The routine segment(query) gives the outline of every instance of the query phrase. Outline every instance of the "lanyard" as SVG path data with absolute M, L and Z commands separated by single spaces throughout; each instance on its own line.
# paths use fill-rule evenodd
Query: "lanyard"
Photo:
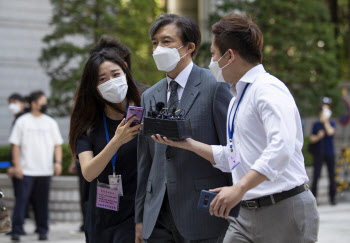
M 106 117 L 105 112 L 103 112 L 103 117 L 105 132 L 106 136 L 107 144 L 110 142 L 107 126 Z M 115 178 L 115 167 L 117 155 L 118 150 L 117 152 L 116 150 L 116 152 L 112 158 L 111 161 L 112 161 L 113 171 L 113 175 Z M 127 99 L 126 110 L 128 110 L 129 104 L 128 100 Z M 124 117 L 125 119 L 125 114 Z
M 230 127 L 230 120 L 231 114 L 235 103 L 235 101 L 231 109 L 228 119 L 228 133 L 230 144 L 230 149 L 232 153 L 233 151 L 232 146 L 232 142 L 234 131 L 234 122 L 237 111 L 243 97 L 245 93 L 247 88 L 249 85 L 249 83 L 247 83 L 238 102 L 232 121 L 232 127 Z

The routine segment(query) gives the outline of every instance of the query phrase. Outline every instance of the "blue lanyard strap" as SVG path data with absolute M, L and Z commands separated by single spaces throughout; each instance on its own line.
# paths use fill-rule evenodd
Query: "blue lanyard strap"
M 109 137 L 107 125 L 105 112 L 103 112 L 103 117 L 105 132 L 106 136 L 107 144 L 110 142 L 110 138 Z M 118 150 L 114 155 L 111 160 L 113 168 L 113 174 L 115 177 L 115 167 L 117 155 Z M 128 110 L 129 104 L 128 99 L 127 101 L 126 107 L 126 111 Z M 126 116 L 127 115 L 124 115 L 124 119 Z
M 231 110 L 228 119 L 228 132 L 230 144 L 230 148 L 231 152 L 233 152 L 232 143 L 233 136 L 234 132 L 234 123 L 236 114 L 239 106 L 243 98 L 248 86 L 249 86 L 249 83 L 247 83 L 238 102 L 237 106 L 235 110 L 231 125 L 231 128 L 230 125 L 230 119 L 231 115 L 235 102 L 231 108 Z

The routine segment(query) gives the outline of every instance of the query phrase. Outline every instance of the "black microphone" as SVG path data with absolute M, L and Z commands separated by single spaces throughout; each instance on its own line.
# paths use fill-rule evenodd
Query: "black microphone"
M 165 106 L 166 105 L 162 102 L 158 102 L 156 105 L 156 109 L 159 113 Z
M 152 117 L 153 110 L 152 107 L 152 102 L 150 99 L 150 105 L 148 113 L 148 117 Z

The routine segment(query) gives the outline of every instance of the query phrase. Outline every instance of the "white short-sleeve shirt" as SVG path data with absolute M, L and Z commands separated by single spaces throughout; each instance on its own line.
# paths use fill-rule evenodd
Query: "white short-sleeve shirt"
M 9 141 L 12 144 L 20 146 L 20 163 L 22 167 L 24 176 L 52 176 L 54 171 L 53 167 L 54 151 L 54 146 L 63 144 L 63 140 L 56 122 L 54 119 L 44 114 L 39 117 L 33 116 L 30 112 L 18 118 L 12 130 Z

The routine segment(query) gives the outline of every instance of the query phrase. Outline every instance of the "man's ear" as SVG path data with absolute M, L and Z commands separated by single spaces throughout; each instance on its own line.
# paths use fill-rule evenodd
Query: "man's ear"
M 187 45 L 187 53 L 191 53 L 195 51 L 196 46 L 193 42 L 189 42 Z
M 232 63 L 235 59 L 235 53 L 232 49 L 228 49 L 227 54 L 229 58 L 228 61 L 228 63 Z

